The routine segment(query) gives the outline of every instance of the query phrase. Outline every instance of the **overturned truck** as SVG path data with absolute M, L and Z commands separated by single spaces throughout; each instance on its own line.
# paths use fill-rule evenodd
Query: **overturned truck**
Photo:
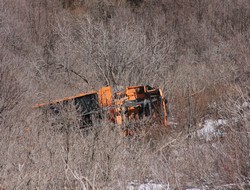
M 81 116 L 82 126 L 90 126 L 93 124 L 93 120 L 97 119 L 108 118 L 112 122 L 120 126 L 126 127 L 132 122 L 137 122 L 145 118 L 151 118 L 155 121 L 167 127 L 167 120 L 166 101 L 162 92 L 161 89 L 154 88 L 147 85 L 148 86 L 130 86 L 126 87 L 122 90 L 117 90 L 115 93 L 110 86 L 106 86 L 97 91 L 93 91 L 89 93 L 82 93 L 75 96 L 65 98 L 46 103 L 37 104 L 33 107 L 37 108 L 41 108 L 49 110 L 56 114 L 60 114 L 61 109 L 69 104 L 71 101 L 75 107 L 77 111 Z

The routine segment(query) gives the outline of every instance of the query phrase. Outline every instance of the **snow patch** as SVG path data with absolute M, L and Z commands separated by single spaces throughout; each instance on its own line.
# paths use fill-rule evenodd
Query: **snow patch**
M 169 185 L 162 184 L 153 182 L 149 182 L 141 184 L 139 184 L 135 182 L 131 182 L 128 186 L 127 189 L 130 190 L 170 190 L 170 189 Z
M 127 190 L 170 190 L 174 189 L 169 187 L 171 186 L 169 184 L 165 185 L 167 184 L 156 183 L 151 181 L 140 184 L 138 182 L 134 181 L 135 182 L 130 182 L 128 186 L 127 185 Z M 203 190 L 205 189 L 195 188 L 183 188 L 183 190 Z
M 209 120 L 205 120 L 204 124 L 200 124 L 200 126 L 204 126 L 201 129 L 197 130 L 197 136 L 201 138 L 203 138 L 207 140 L 211 140 L 214 137 L 221 137 L 222 135 L 222 131 L 221 131 L 217 128 L 220 126 L 226 125 L 228 122 L 228 121 L 224 119 L 220 119 L 216 120 L 208 119 Z
M 250 109 L 250 102 L 243 102 L 242 107 L 244 109 Z

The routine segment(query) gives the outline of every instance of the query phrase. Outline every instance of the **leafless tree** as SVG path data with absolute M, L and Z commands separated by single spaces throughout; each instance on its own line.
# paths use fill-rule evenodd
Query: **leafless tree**
M 102 1 L 80 1 L 0 0 L 0 146 L 0 185 L 8 189 L 125 189 L 129 182 L 136 180 L 140 183 L 151 179 L 178 189 L 194 186 L 208 189 L 249 188 L 249 110 L 247 106 L 249 101 L 249 82 L 250 28 L 249 20 L 250 6 L 248 0 L 231 0 L 227 1 L 205 0 L 188 1 L 184 0 L 156 1 L 145 0 L 141 1 L 110 0 Z M 114 87 L 119 84 L 124 86 L 147 84 L 161 87 L 167 96 L 171 116 L 178 125 L 164 129 L 153 121 L 148 124 L 141 122 L 141 134 L 126 138 L 119 136 L 120 130 L 107 120 L 103 120 L 96 126 L 87 130 L 80 129 L 81 121 L 74 107 L 63 108 L 61 115 L 45 114 L 38 109 L 33 109 L 32 105 L 36 102 L 48 101 L 82 92 L 95 90 L 104 85 L 110 85 Z M 208 142 L 194 135 L 199 123 L 208 118 L 218 119 L 225 118 L 228 122 L 223 128 L 223 135 Z M 189 134 L 185 131 L 189 127 Z

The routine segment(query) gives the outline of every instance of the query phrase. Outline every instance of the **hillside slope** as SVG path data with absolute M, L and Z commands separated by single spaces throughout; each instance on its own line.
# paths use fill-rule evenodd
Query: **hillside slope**
M 174 189 L 183 189 L 189 187 L 198 187 L 208 189 L 247 189 L 250 179 L 249 151 L 250 147 L 249 126 L 250 120 L 248 103 L 250 98 L 250 0 L 230 0 L 226 1 L 208 0 L 134 0 L 86 0 L 82 1 L 58 0 L 0 0 L 0 144 L 0 184 L 7 189 L 125 189 L 129 183 L 135 181 L 139 184 L 152 180 L 157 183 L 168 184 Z M 162 87 L 167 97 L 170 112 L 169 116 L 176 125 L 165 129 L 151 121 L 150 124 L 141 123 L 144 132 L 141 136 L 128 139 L 120 138 L 118 129 L 113 129 L 110 123 L 104 121 L 101 128 L 94 128 L 88 132 L 79 129 L 79 117 L 74 111 L 65 111 L 61 117 L 51 117 L 31 108 L 35 103 L 49 101 L 97 89 L 108 84 L 114 87 L 119 84 L 124 86 L 133 85 L 149 85 Z M 221 121 L 228 121 L 217 126 L 222 135 L 207 140 L 199 136 L 202 127 L 209 121 Z

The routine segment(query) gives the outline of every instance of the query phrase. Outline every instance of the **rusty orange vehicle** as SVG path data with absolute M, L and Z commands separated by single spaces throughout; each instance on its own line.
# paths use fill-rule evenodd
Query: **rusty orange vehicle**
M 162 125 L 167 126 L 167 116 L 166 101 L 162 92 L 161 89 L 153 88 L 147 85 L 148 86 L 128 86 L 114 92 L 110 86 L 103 87 L 97 91 L 93 91 L 89 93 L 85 93 L 79 94 L 75 96 L 65 98 L 51 102 L 41 104 L 37 104 L 33 107 L 38 108 L 45 108 L 51 110 L 55 113 L 60 113 L 61 107 L 67 105 L 69 101 L 72 101 L 76 108 L 79 114 L 81 114 L 83 125 L 90 125 L 93 123 L 93 119 L 97 118 L 102 119 L 103 115 L 108 116 L 109 120 L 114 123 L 120 126 L 125 126 L 132 122 L 137 122 L 146 117 L 150 117 Z

